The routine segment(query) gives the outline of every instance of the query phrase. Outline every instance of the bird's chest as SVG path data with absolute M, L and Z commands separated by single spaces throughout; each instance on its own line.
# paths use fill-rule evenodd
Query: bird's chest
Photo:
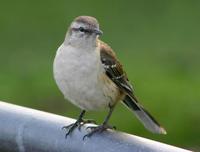
M 85 88 L 86 86 L 89 90 L 90 87 L 94 87 L 94 84 L 95 86 L 97 82 L 97 78 L 100 71 L 99 70 L 99 62 L 97 54 L 96 55 L 95 51 L 87 52 L 84 50 L 78 50 L 71 48 L 70 48 L 61 52 L 58 58 L 62 58 L 60 59 L 62 60 L 58 61 L 59 67 L 61 67 L 60 71 L 60 75 L 65 83 L 67 83 L 71 90 L 76 89 L 76 91 L 83 87 Z
M 78 50 L 71 48 L 65 48 L 64 50 L 60 49 L 55 58 L 54 63 L 54 76 L 57 84 L 60 89 L 66 98 L 76 105 L 82 108 L 88 109 L 92 109 L 96 106 L 100 106 L 106 103 L 102 103 L 102 99 L 104 101 L 105 96 L 102 88 L 102 84 L 99 80 L 99 76 L 104 72 L 103 67 L 102 67 L 99 54 L 94 50 L 89 52 L 85 52 L 85 50 Z M 98 104 L 94 104 L 95 101 Z

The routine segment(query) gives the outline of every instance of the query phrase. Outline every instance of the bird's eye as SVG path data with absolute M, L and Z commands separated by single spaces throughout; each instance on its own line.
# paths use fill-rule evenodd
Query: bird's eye
M 82 26 L 81 28 L 80 26 L 79 31 L 84 32 L 85 32 L 85 30 Z

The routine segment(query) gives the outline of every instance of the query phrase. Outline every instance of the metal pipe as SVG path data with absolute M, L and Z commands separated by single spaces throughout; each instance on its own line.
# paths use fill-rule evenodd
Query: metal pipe
M 106 131 L 100 134 L 95 134 L 91 137 L 84 140 L 82 138 L 88 131 L 86 127 L 82 127 L 81 130 L 76 129 L 71 135 L 65 138 L 65 131 L 61 129 L 63 126 L 68 125 L 76 121 L 73 119 L 32 109 L 10 104 L 4 102 L 0 102 L 0 151 L 7 152 L 190 152 L 186 150 L 172 146 L 158 142 L 128 134 L 111 130 Z

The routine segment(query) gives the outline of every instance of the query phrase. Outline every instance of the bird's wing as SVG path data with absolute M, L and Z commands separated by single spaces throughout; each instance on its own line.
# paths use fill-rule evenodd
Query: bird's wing
M 152 132 L 166 134 L 166 133 L 165 129 L 161 127 L 159 123 L 143 108 L 142 105 L 139 104 L 137 98 L 134 96 L 132 87 L 128 80 L 127 76 L 120 63 L 116 57 L 115 53 L 112 50 L 108 45 L 101 41 L 99 41 L 100 43 L 100 53 L 101 61 L 105 70 L 106 75 L 118 86 L 120 90 L 124 92 L 126 96 L 125 97 L 123 100 L 123 102 L 129 109 L 133 111 L 138 119 L 142 122 L 145 127 L 146 128 Z
M 129 82 L 125 72 L 122 67 L 122 66 L 116 57 L 115 53 L 112 50 L 108 45 L 101 41 L 100 42 L 100 53 L 101 61 L 105 70 L 107 76 L 122 90 L 127 93 L 133 94 L 133 90 L 131 84 Z

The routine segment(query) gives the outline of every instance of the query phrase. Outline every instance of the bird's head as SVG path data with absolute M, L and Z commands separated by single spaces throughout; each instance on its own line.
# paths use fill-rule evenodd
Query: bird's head
M 97 20 L 93 17 L 87 16 L 80 16 L 76 18 L 75 18 L 73 22 L 71 24 L 67 33 L 66 38 L 71 44 L 80 45 L 94 45 L 96 42 L 96 38 L 97 40 L 98 36 L 102 34 L 102 32 L 99 28 L 99 24 Z

